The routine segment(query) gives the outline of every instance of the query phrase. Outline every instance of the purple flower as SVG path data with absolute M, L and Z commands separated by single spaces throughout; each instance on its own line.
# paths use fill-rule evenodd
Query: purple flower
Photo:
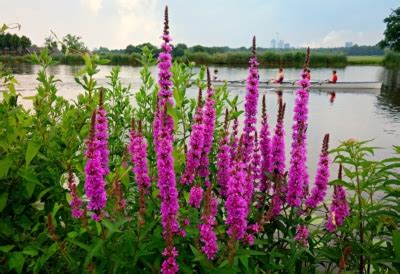
M 128 149 L 131 155 L 131 160 L 133 164 L 133 172 L 135 175 L 139 190 L 140 189 L 144 189 L 146 194 L 150 185 L 150 180 L 148 168 L 147 155 L 147 145 L 143 136 L 141 132 L 141 123 L 139 120 L 139 127 L 137 131 L 134 127 L 130 133 L 130 143 Z
M 271 173 L 276 171 L 277 173 L 282 175 L 285 170 L 285 146 L 284 135 L 285 135 L 283 123 L 284 115 L 286 104 L 282 104 L 282 100 L 279 100 L 279 108 L 277 122 L 274 135 L 272 139 L 271 158 L 271 167 L 270 171 Z
M 133 164 L 133 173 L 135 174 L 136 180 L 138 186 L 140 201 L 140 207 L 139 214 L 141 218 L 142 225 L 144 223 L 145 205 L 145 196 L 148 192 L 150 185 L 150 180 L 148 168 L 147 157 L 147 146 L 141 131 L 142 131 L 141 120 L 139 123 L 138 130 L 135 129 L 134 123 L 132 120 L 132 129 L 130 133 L 130 143 L 128 149 L 131 155 L 131 160 Z
M 283 204 L 282 197 L 281 193 L 284 193 L 282 184 L 282 180 L 283 174 L 285 170 L 285 149 L 284 132 L 283 121 L 285 109 L 286 104 L 283 104 L 281 98 L 279 101 L 279 108 L 277 122 L 274 135 L 272 141 L 271 157 L 272 159 L 271 164 L 271 168 L 270 173 L 273 173 L 276 181 L 273 189 L 274 191 L 272 200 L 273 208 L 273 215 L 278 216 L 281 210 Z
M 305 188 L 308 189 L 308 175 L 306 163 L 307 159 L 306 136 L 308 113 L 308 99 L 309 95 L 307 90 L 303 89 L 296 90 L 296 95 L 294 111 L 294 122 L 292 128 L 293 131 L 292 136 L 293 139 L 292 144 L 290 166 L 288 176 L 288 183 L 287 204 L 298 207 L 300 206 L 305 193 Z M 307 82 L 308 82 L 308 79 L 302 79 Z
M 231 135 L 231 157 L 232 159 L 236 158 L 236 155 L 238 147 L 238 140 L 239 142 L 238 135 L 238 125 L 239 127 L 238 119 L 236 116 L 233 123 L 233 131 Z M 235 113 L 237 111 L 236 107 L 235 109 Z
M 98 150 L 100 151 L 101 159 L 102 166 L 104 174 L 102 175 L 106 176 L 109 172 L 109 161 L 108 138 L 108 131 L 107 114 L 103 104 L 104 98 L 103 89 L 100 89 L 100 94 L 99 107 L 97 111 L 96 120 L 96 125 L 95 138 L 98 142 Z
M 200 161 L 200 165 L 198 171 L 199 177 L 207 177 L 210 175 L 209 168 L 209 153 L 211 149 L 213 141 L 213 137 L 215 125 L 215 101 L 213 97 L 214 92 L 211 86 L 211 79 L 209 70 L 207 67 L 207 81 L 208 85 L 207 96 L 205 105 L 204 110 L 203 120 L 204 130 L 204 136 L 203 149 Z
M 192 186 L 190 192 L 189 203 L 192 207 L 199 208 L 200 208 L 201 203 L 203 198 L 203 191 L 202 187 L 196 186 Z
M 268 178 L 266 172 L 271 172 L 271 163 L 272 159 L 271 150 L 271 141 L 268 122 L 267 117 L 265 95 L 263 95 L 262 104 L 262 118 L 260 136 L 260 141 L 261 163 L 261 179 L 259 188 L 261 192 L 269 191 L 267 182 Z
M 101 152 L 99 148 L 99 141 L 95 138 L 96 134 L 96 111 L 93 111 L 91 122 L 91 126 L 90 130 L 89 137 L 87 144 L 87 149 L 85 154 L 87 161 L 85 167 L 85 193 L 89 200 L 87 207 L 88 209 L 97 212 L 93 215 L 93 219 L 98 220 L 100 219 L 99 214 L 102 209 L 106 207 L 107 197 L 105 188 L 104 173 L 102 158 Z
M 179 270 L 179 266 L 176 262 L 176 257 L 178 256 L 178 252 L 175 247 L 168 248 L 167 246 L 162 254 L 163 256 L 167 258 L 167 259 L 164 260 L 161 266 L 161 272 L 164 274 L 173 274 L 178 272 Z
M 241 161 L 239 160 L 232 163 L 233 167 L 231 169 L 228 183 L 227 194 L 227 199 L 225 203 L 226 215 L 226 223 L 229 227 L 227 231 L 228 235 L 231 236 L 235 240 L 239 240 L 243 238 L 245 234 L 247 226 L 247 216 L 249 212 L 248 203 L 244 197 L 245 195 L 246 174 L 245 167 L 246 165 Z
M 195 116 L 189 143 L 190 147 L 187 154 L 186 163 L 186 168 L 184 173 L 181 179 L 181 183 L 185 184 L 189 184 L 193 182 L 196 173 L 199 166 L 200 166 L 200 162 L 202 155 L 204 139 L 204 126 L 202 122 L 203 120 L 203 114 L 201 100 L 202 100 L 201 95 L 201 90 L 200 88 L 199 93 L 198 105 L 197 107 Z
M 344 188 L 340 185 L 335 185 L 334 188 L 333 199 L 331 204 L 327 222 L 326 227 L 330 232 L 335 232 L 336 228 L 342 225 L 346 217 L 349 216 L 349 207 L 346 198 L 346 193 Z M 341 181 L 342 165 L 340 165 L 339 172 L 339 178 Z
M 252 164 L 252 168 L 254 176 L 254 180 L 256 184 L 258 184 L 262 178 L 261 161 L 261 157 L 259 144 L 257 131 L 255 131 L 254 149 L 253 153 Z
M 72 198 L 70 204 L 72 211 L 71 213 L 73 218 L 79 219 L 79 218 L 83 217 L 84 213 L 84 210 L 82 210 L 83 201 L 79 198 L 76 187 L 77 185 L 74 179 L 74 175 L 70 169 L 68 172 L 68 184 L 70 191 L 70 193 Z
M 308 244 L 309 231 L 307 227 L 308 226 L 301 224 L 303 225 L 297 225 L 296 230 L 296 234 L 294 238 L 297 241 L 302 245 L 307 248 Z
M 173 104 L 171 87 L 172 83 L 170 79 L 171 75 L 171 51 L 168 21 L 168 9 L 166 6 L 165 11 L 165 16 L 162 51 L 159 55 L 158 61 L 159 77 L 159 88 L 157 107 L 153 127 L 153 134 L 155 147 L 158 176 L 158 185 L 161 202 L 161 215 L 162 225 L 164 230 L 163 234 L 167 244 L 165 251 L 163 254 L 166 258 L 162 264 L 162 273 L 175 273 L 180 269 L 176 263 L 176 256 L 179 254 L 173 246 L 173 235 L 179 232 L 179 226 L 177 218 L 179 208 L 178 197 L 174 167 L 174 160 L 172 156 L 173 148 L 173 133 L 174 125 L 172 117 L 167 114 L 167 104 Z
M 322 202 L 326 195 L 327 187 L 329 179 L 329 158 L 328 154 L 329 134 L 326 134 L 324 138 L 322 149 L 321 153 L 314 185 L 311 194 L 306 201 L 307 207 L 312 208 L 317 207 L 320 202 Z
M 211 184 L 207 189 L 206 193 L 204 210 L 201 218 L 202 222 L 199 226 L 200 238 L 203 244 L 201 250 L 206 254 L 207 258 L 211 260 L 214 259 L 216 254 L 218 250 L 217 238 L 214 229 L 215 224 L 216 226 L 216 218 L 218 202 L 214 196 L 212 192 Z
M 227 122 L 228 116 L 228 112 L 226 112 L 224 131 L 223 136 L 219 144 L 219 148 L 217 156 L 217 181 L 220 187 L 220 195 L 224 198 L 226 198 L 227 184 L 228 184 L 229 176 L 229 171 L 231 160 L 230 148 L 228 144 Z
M 258 89 L 259 81 L 258 64 L 256 56 L 256 41 L 254 35 L 253 39 L 252 56 L 249 62 L 250 65 L 247 79 L 247 83 L 246 90 L 247 90 L 246 97 L 245 107 L 244 134 L 244 143 L 243 160 L 247 163 L 250 159 L 253 152 L 253 147 L 254 137 L 253 135 L 256 130 L 256 124 L 257 120 L 256 118 L 257 114 L 258 98 L 259 94 Z

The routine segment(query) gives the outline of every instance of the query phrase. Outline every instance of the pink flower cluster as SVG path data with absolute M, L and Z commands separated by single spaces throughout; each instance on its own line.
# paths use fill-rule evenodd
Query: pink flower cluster
M 108 141 L 107 128 L 107 121 L 104 109 L 97 112 L 100 117 L 96 119 L 96 111 L 93 111 L 89 138 L 87 142 L 87 149 L 85 155 L 87 159 L 85 167 L 85 193 L 89 200 L 87 207 L 90 210 L 94 211 L 92 218 L 97 221 L 101 220 L 100 214 L 101 210 L 106 207 L 107 197 L 104 177 L 108 171 L 108 150 L 107 146 Z M 104 159 L 107 155 L 107 160 Z M 101 98 L 100 102 L 102 102 Z

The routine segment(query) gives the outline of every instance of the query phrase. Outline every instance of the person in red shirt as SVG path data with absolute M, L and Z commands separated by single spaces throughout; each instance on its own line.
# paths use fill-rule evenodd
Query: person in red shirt
M 307 69 L 306 76 L 306 80 L 307 78 L 310 82 L 311 80 L 311 73 L 310 69 Z
M 335 84 L 336 83 L 338 79 L 337 75 L 336 70 L 333 70 L 332 72 L 332 76 L 330 81 L 328 82 L 331 83 Z

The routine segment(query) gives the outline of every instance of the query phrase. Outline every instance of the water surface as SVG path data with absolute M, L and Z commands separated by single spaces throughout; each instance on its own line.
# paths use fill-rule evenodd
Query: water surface
M 372 145 L 382 147 L 377 153 L 377 158 L 390 157 L 392 145 L 400 145 L 400 71 L 391 71 L 379 66 L 350 66 L 337 70 L 339 81 L 383 81 L 385 86 L 380 90 L 358 90 L 350 92 L 337 91 L 333 103 L 329 91 L 320 92 L 311 88 L 309 106 L 310 117 L 308 130 L 309 164 L 312 175 L 318 160 L 318 156 L 324 134 L 329 133 L 331 137 L 331 147 L 337 146 L 341 141 L 349 139 L 364 140 L 373 139 Z M 74 75 L 83 67 L 79 66 L 56 65 L 48 70 L 62 81 L 57 84 L 60 95 L 68 99 L 74 99 L 83 90 L 74 82 Z M 18 90 L 22 96 L 35 95 L 35 88 L 37 84 L 35 74 L 39 71 L 39 66 L 23 64 L 13 68 L 19 83 Z M 283 90 L 282 95 L 286 105 L 285 126 L 287 138 L 286 146 L 288 155 L 290 148 L 290 141 L 293 112 L 294 90 Z M 140 85 L 139 67 L 122 66 L 120 75 L 122 82 L 127 85 L 131 85 L 134 93 Z M 219 67 L 219 79 L 236 80 L 246 79 L 247 74 L 247 68 L 235 68 Z M 275 126 L 277 107 L 277 95 L 275 91 L 260 89 L 260 95 L 266 94 L 268 108 L 270 125 Z M 319 68 L 311 71 L 313 80 L 321 80 L 328 79 L 331 74 L 331 69 Z M 108 85 L 106 76 L 111 72 L 111 66 L 99 66 L 100 71 L 96 76 L 99 85 Z M 260 81 L 274 78 L 277 69 L 260 69 Z M 298 79 L 300 70 L 294 68 L 285 70 L 286 79 Z M 242 103 L 244 100 L 245 88 L 230 88 L 231 95 L 238 94 Z M 28 108 L 32 105 L 27 99 L 19 102 Z M 195 96 L 197 90 L 189 90 L 189 96 Z M 156 76 L 156 67 L 151 70 Z M 261 99 L 259 109 L 261 111 Z

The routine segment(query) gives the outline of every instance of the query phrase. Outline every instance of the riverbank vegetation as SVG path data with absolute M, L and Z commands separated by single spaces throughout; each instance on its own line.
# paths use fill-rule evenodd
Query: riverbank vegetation
M 258 109 L 258 102 L 266 100 L 258 92 L 258 69 L 264 53 L 257 55 L 254 37 L 251 53 L 240 55 L 249 65 L 244 109 L 239 109 L 238 97 L 230 94 L 227 86 L 213 88 L 207 68 L 203 67 L 196 74 L 192 63 L 172 61 L 168 18 L 166 9 L 162 46 L 156 62 L 153 52 L 145 46 L 139 56 L 141 86 L 136 92 L 121 83 L 118 66 L 112 69 L 106 86 L 100 86 L 95 79 L 100 65 L 108 62 L 99 55 L 83 53 L 84 66 L 75 79 L 82 91 L 76 100 L 68 101 L 58 94 L 58 81 L 47 69 L 55 63 L 46 49 L 29 57 L 30 61 L 39 66 L 36 94 L 26 99 L 32 100 L 32 109 L 24 109 L 19 103 L 20 97 L 15 88 L 17 80 L 8 70 L 1 67 L 0 77 L 4 87 L 0 109 L 0 272 L 29 272 L 160 273 L 258 273 L 270 271 L 276 273 L 333 273 L 396 273 L 400 265 L 400 202 L 399 187 L 400 147 L 393 146 L 393 157 L 383 160 L 373 159 L 375 149 L 370 143 L 349 139 L 333 150 L 329 146 L 329 133 L 334 134 L 335 127 L 321 137 L 321 150 L 315 178 L 310 178 L 307 163 L 308 155 L 307 142 L 309 115 L 319 115 L 308 110 L 308 89 L 310 84 L 302 67 L 297 89 L 293 117 L 285 116 L 285 96 L 277 94 L 278 113 L 270 113 L 264 106 Z M 302 59 L 304 68 L 318 58 L 308 51 L 292 57 Z M 199 92 L 197 98 L 189 98 L 188 89 L 194 82 Z M 157 64 L 159 81 L 151 76 L 150 68 Z M 291 131 L 285 134 L 284 129 L 288 119 L 294 119 Z M 338 166 L 339 174 L 329 174 L 331 165 Z M 291 147 L 285 148 L 285 138 L 292 138 Z M 285 160 L 286 150 L 290 150 L 290 159 Z
M 385 66 L 399 68 L 400 66 L 400 51 L 399 53 L 393 52 L 388 52 L 385 56 L 383 62 Z

